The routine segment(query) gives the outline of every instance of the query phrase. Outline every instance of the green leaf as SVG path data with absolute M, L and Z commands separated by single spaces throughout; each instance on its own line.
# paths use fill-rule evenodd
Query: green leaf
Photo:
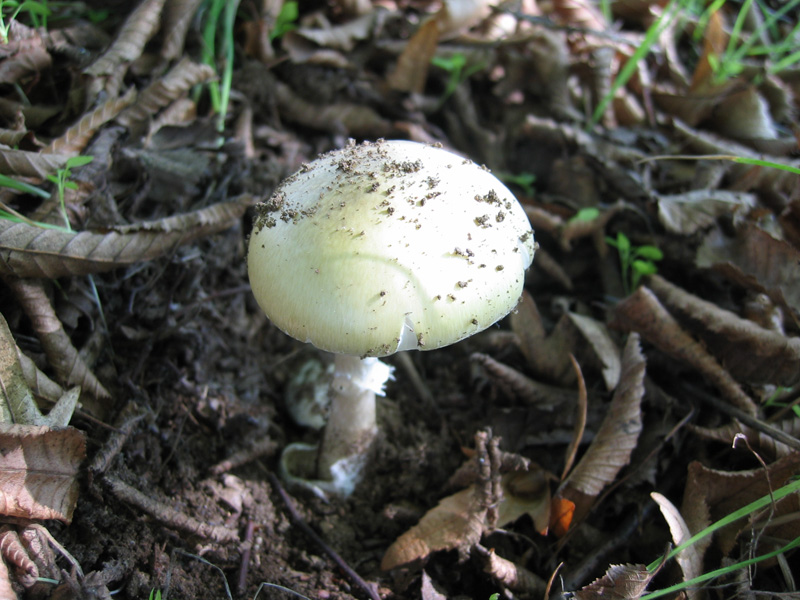
M 462 53 L 456 53 L 450 56 L 434 56 L 431 60 L 431 64 L 446 71 L 451 73 L 456 72 L 463 68 L 466 63 L 466 56 Z
M 618 250 L 620 254 L 625 256 L 629 255 L 631 246 L 629 238 L 622 232 L 618 232 L 615 246 Z
M 569 219 L 570 222 L 580 221 L 581 222 L 590 222 L 594 220 L 599 217 L 600 213 L 599 209 L 592 207 L 587 207 L 579 210 L 574 216 Z
M 78 155 L 68 159 L 65 166 L 67 169 L 80 167 L 88 164 L 92 162 L 94 158 L 93 156 L 86 156 Z
M 632 267 L 635 272 L 640 275 L 650 275 L 654 274 L 658 272 L 657 266 L 653 263 L 649 261 L 643 260 L 636 260 L 632 262 Z
M 663 253 L 658 247 L 649 245 L 638 246 L 634 251 L 634 256 L 646 259 L 652 261 L 659 261 L 663 259 Z
M 295 22 L 299 17 L 299 13 L 298 2 L 292 1 L 284 3 L 276 19 L 274 27 L 269 35 L 270 42 L 282 36 L 286 33 L 296 28 Z

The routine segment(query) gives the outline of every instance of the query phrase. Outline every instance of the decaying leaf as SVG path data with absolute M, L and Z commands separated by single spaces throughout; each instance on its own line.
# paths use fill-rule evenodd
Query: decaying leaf
M 699 371 L 722 392 L 725 397 L 737 407 L 752 415 L 756 413 L 756 406 L 752 399 L 747 396 L 733 378 L 705 348 L 684 331 L 675 319 L 661 304 L 651 290 L 641 285 L 635 292 L 616 306 L 614 325 L 626 330 L 639 332 L 643 338 L 656 346 L 664 352 L 690 365 Z
M 532 465 L 528 471 L 515 471 L 503 475 L 501 482 L 503 490 L 503 495 L 498 507 L 497 527 L 502 527 L 517 520 L 524 515 L 528 515 L 532 520 L 537 531 L 543 535 L 547 535 L 550 519 L 550 496 L 549 482 L 551 478 L 539 465 Z
M 614 480 L 619 472 L 630 460 L 631 453 L 636 446 L 642 427 L 640 406 L 644 390 L 645 361 L 639 346 L 639 336 L 634 334 L 630 336 L 623 352 L 621 378 L 605 418 L 593 441 L 580 461 L 562 484 L 559 495 L 576 502 L 576 519 L 581 519 L 589 509 L 591 501 L 601 492 L 603 488 Z
M 389 547 L 381 562 L 381 570 L 388 570 L 411 563 L 426 557 L 433 552 L 458 548 L 469 548 L 480 540 L 483 533 L 487 507 L 480 504 L 478 496 L 478 486 L 474 485 L 441 500 L 437 506 L 426 514 L 417 525 L 402 535 Z
M 648 572 L 645 565 L 629 565 L 610 565 L 604 576 L 572 594 L 576 600 L 636 600 L 643 595 L 655 573 Z
M 350 132 L 353 136 L 371 138 L 391 136 L 396 129 L 392 123 L 384 118 L 376 111 L 370 107 L 362 104 L 343 102 L 337 102 L 321 105 L 310 102 L 300 97 L 289 86 L 277 81 L 274 89 L 281 114 L 288 120 L 319 130 L 334 132 L 342 130 Z
M 8 568 L 3 560 L 0 560 L 0 599 L 5 600 L 17 600 L 17 596 L 12 586 Z
M 43 180 L 49 175 L 53 175 L 60 169 L 64 168 L 70 156 L 58 154 L 42 154 L 38 152 L 32 152 L 7 148 L 0 148 L 0 173 L 6 175 L 13 176 L 30 177 Z
M 26 313 L 58 378 L 64 385 L 78 385 L 87 395 L 99 400 L 111 397 L 109 393 L 97 378 L 76 349 L 55 312 L 45 289 L 44 280 L 25 280 L 6 276 L 5 281 L 15 294 Z
M 761 229 L 753 225 L 746 224 L 740 227 L 733 238 L 726 237 L 721 231 L 714 230 L 707 236 L 697 254 L 696 261 L 700 268 L 712 268 L 737 283 L 751 289 L 765 293 L 777 303 L 790 309 L 796 322 L 800 324 L 800 278 L 797 274 L 800 261 L 800 251 L 784 241 L 776 239 Z
M 730 446 L 737 435 L 744 435 L 750 447 L 756 450 L 766 458 L 772 459 L 784 457 L 796 451 L 795 449 L 786 444 L 763 432 L 747 426 L 734 420 L 733 423 L 713 429 L 691 425 L 692 432 L 703 438 L 717 441 Z M 770 424 L 787 434 L 800 439 L 800 419 L 794 417 Z
M 472 547 L 479 542 L 485 530 L 491 531 L 497 526 L 499 512 L 498 505 L 502 499 L 503 489 L 501 474 L 504 460 L 499 448 L 499 438 L 492 438 L 490 432 L 480 431 L 475 434 L 475 462 L 478 470 L 476 483 L 440 501 L 436 507 L 427 512 L 417 524 L 397 539 L 386 552 L 381 563 L 381 569 L 386 570 L 416 562 L 437 551 L 457 549 L 464 557 Z M 530 485 L 519 483 L 520 493 L 532 492 L 538 499 L 538 490 L 531 492 Z
M 677 194 L 658 196 L 658 208 L 659 220 L 667 231 L 681 235 L 690 235 L 702 229 L 712 226 L 720 216 L 752 208 L 757 204 L 755 194 L 723 190 L 703 189 Z
M 18 581 L 27 588 L 33 585 L 39 576 L 39 569 L 29 555 L 27 551 L 21 542 L 17 531 L 9 526 L 2 526 L 0 529 L 0 562 L 4 559 L 8 562 L 16 567 Z
M 496 554 L 493 549 L 487 549 L 477 543 L 474 548 L 483 561 L 484 565 L 484 571 L 490 575 L 497 583 L 512 591 L 535 597 L 543 597 L 546 587 L 546 582 L 540 577 L 526 568 Z
M 439 26 L 436 19 L 431 19 L 422 25 L 409 41 L 398 59 L 396 67 L 388 77 L 387 82 L 392 89 L 405 92 L 421 93 L 424 89 L 430 62 L 435 53 L 439 38 Z
M 4 317 L 0 313 L 0 423 L 34 425 L 45 425 L 51 427 L 65 427 L 70 421 L 80 394 L 80 388 L 73 388 L 61 396 L 47 416 L 42 415 L 35 402 L 17 355 L 17 348 Z
M 86 453 L 84 434 L 75 428 L 52 429 L 44 426 L 16 425 L 0 424 L 0 452 L 3 456 L 3 461 L 0 465 L 0 515 L 30 519 L 56 519 L 69 523 L 78 497 L 78 468 Z
M 574 400 L 574 391 L 570 389 L 544 384 L 534 380 L 485 354 L 479 353 L 473 353 L 470 358 L 482 366 L 495 384 L 511 397 L 534 406 L 543 410 L 552 410 L 558 406 L 570 405 Z
M 692 535 L 682 516 L 676 507 L 665 497 L 654 491 L 651 496 L 657 504 L 669 526 L 674 546 L 678 546 L 687 541 Z M 683 573 L 684 582 L 703 574 L 703 555 L 695 545 L 690 545 L 679 553 L 675 558 Z M 686 590 L 687 598 L 693 600 L 701 595 L 699 588 L 691 587 Z
M 649 282 L 650 288 L 670 311 L 674 315 L 695 334 L 702 338 L 706 346 L 737 380 L 753 383 L 767 383 L 790 387 L 800 381 L 800 338 L 788 337 L 762 327 L 714 304 L 703 300 L 683 290 L 658 275 L 653 275 Z
M 119 123 L 129 128 L 154 116 L 158 111 L 185 94 L 194 86 L 209 80 L 215 76 L 214 70 L 208 65 L 196 63 L 186 58 L 177 63 L 163 76 L 152 83 L 140 93 L 135 104 L 126 109 L 117 119 Z
M 45 154 L 61 154 L 67 156 L 80 154 L 85 148 L 91 138 L 101 126 L 113 119 L 136 99 L 136 90 L 132 88 L 121 97 L 110 99 L 86 114 L 75 124 L 69 128 L 60 136 L 49 143 L 41 152 Z
M 168 61 L 178 58 L 183 50 L 186 37 L 197 10 L 203 0 L 171 0 L 165 3 L 161 17 L 161 27 L 162 43 L 160 51 L 161 57 Z
M 800 453 L 796 452 L 768 465 L 766 472 L 762 466 L 748 471 L 727 472 L 708 468 L 696 461 L 689 465 L 681 512 L 691 532 L 695 534 L 716 521 L 779 488 L 797 474 L 800 467 Z M 726 555 L 734 548 L 738 537 L 753 530 L 754 524 L 741 519 L 715 532 L 715 540 L 721 551 Z M 774 514 L 769 508 L 757 515 L 760 521 L 756 528 L 769 527 L 771 519 L 792 513 L 796 514 L 800 507 L 800 496 L 791 493 L 774 504 Z M 783 539 L 790 540 L 800 536 L 800 522 L 796 519 L 776 519 L 777 529 L 767 529 Z M 703 551 L 712 539 L 706 538 L 699 542 Z
M 175 246 L 230 227 L 254 201 L 248 196 L 178 216 L 116 228 L 106 233 L 76 232 L 43 228 L 0 219 L 0 274 L 28 278 L 33 277 L 54 279 L 60 277 L 102 272 L 141 261 L 151 260 L 172 250 Z
M 609 390 L 614 389 L 619 378 L 620 365 L 619 360 L 619 350 L 610 335 L 606 325 L 590 317 L 567 311 L 548 335 L 545 330 L 537 306 L 531 295 L 524 292 L 516 312 L 511 314 L 511 324 L 519 342 L 519 346 L 535 374 L 564 385 L 573 386 L 575 382 L 575 375 L 570 356 L 575 355 L 583 365 L 587 365 L 601 373 Z
M 140 56 L 145 45 L 158 29 L 160 22 L 160 16 L 165 0 L 143 0 L 129 16 L 116 36 L 113 44 L 108 48 L 104 54 L 85 70 L 85 75 L 98 78 L 111 75 L 121 66 L 134 60 Z
M 447 600 L 446 594 L 440 591 L 439 587 L 431 578 L 424 569 L 422 572 L 422 579 L 420 592 L 422 600 Z

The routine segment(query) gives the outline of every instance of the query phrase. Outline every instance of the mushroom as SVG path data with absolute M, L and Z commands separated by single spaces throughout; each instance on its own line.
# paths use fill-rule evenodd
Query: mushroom
M 531 264 L 536 246 L 528 218 L 512 193 L 485 168 L 433 144 L 384 140 L 349 146 L 324 154 L 285 180 L 266 202 L 259 204 L 248 251 L 248 272 L 254 296 L 271 321 L 286 334 L 336 355 L 328 419 L 316 457 L 316 481 L 310 483 L 314 490 L 348 495 L 359 480 L 370 447 L 376 435 L 375 394 L 381 394 L 393 370 L 377 359 L 404 350 L 431 350 L 452 344 L 489 327 L 514 309 L 522 292 L 525 271 Z

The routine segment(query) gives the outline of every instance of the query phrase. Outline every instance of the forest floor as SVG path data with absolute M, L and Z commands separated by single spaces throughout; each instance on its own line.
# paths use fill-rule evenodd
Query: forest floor
M 334 0 L 301 3 L 144 0 L 76 3 L 2 3 L 4 43 L 0 45 L 0 309 L 2 313 L 0 468 L 0 598 L 329 598 L 537 598 L 564 593 L 635 600 L 686 581 L 685 598 L 796 598 L 800 592 L 800 500 L 800 192 L 797 112 L 800 84 L 796 3 L 728 2 L 708 11 L 702 2 L 677 2 Z M 268 199 L 281 181 L 323 152 L 379 138 L 435 143 L 486 166 L 515 193 L 530 220 L 539 246 L 517 311 L 497 325 L 450 347 L 385 358 L 396 369 L 378 406 L 379 433 L 362 482 L 349 498 L 322 498 L 279 482 L 280 451 L 290 442 L 316 443 L 320 431 L 293 423 L 285 399 L 308 361 L 330 359 L 281 332 L 264 315 L 250 292 L 244 253 L 257 202 Z M 664 558 L 671 548 L 764 496 L 769 500 L 678 554 Z M 43 418 L 29 400 L 60 408 Z M 692 580 L 731 565 L 717 578 Z

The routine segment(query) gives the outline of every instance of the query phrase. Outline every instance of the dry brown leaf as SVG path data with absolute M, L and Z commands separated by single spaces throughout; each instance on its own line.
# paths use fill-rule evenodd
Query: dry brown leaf
M 503 496 L 498 507 L 497 527 L 502 527 L 517 520 L 524 515 L 528 515 L 533 521 L 536 531 L 543 535 L 547 535 L 550 519 L 550 502 L 549 475 L 538 465 L 532 464 L 529 470 L 518 470 L 504 474 L 501 480 Z
M 796 322 L 800 324 L 800 277 L 798 277 L 798 264 L 800 264 L 800 251 L 784 241 L 776 239 L 755 225 L 745 224 L 739 228 L 735 237 L 731 238 L 727 237 L 719 230 L 713 230 L 706 238 L 698 251 L 696 259 L 697 265 L 702 268 L 712 268 L 738 284 L 757 291 L 765 293 L 777 303 L 790 309 Z
M 469 487 L 441 500 L 437 506 L 427 512 L 417 524 L 397 539 L 386 552 L 381 563 L 381 570 L 388 570 L 423 559 L 433 552 L 443 550 L 458 549 L 462 556 L 466 556 L 466 552 L 479 542 L 484 531 L 492 531 L 498 524 L 498 505 L 502 499 L 502 471 L 504 458 L 499 449 L 499 438 L 491 438 L 491 432 L 480 431 L 475 434 L 475 463 L 477 467 L 477 481 Z M 538 498 L 538 487 L 534 484 L 536 491 L 532 491 L 529 482 L 525 484 L 520 483 L 518 491 L 523 494 L 529 492 Z
M 54 154 L 43 154 L 7 148 L 0 148 L 0 174 L 12 176 L 30 177 L 43 180 L 49 175 L 55 174 L 60 169 L 64 168 L 69 157 L 68 155 Z
M 27 551 L 21 542 L 17 531 L 8 526 L 0 527 L 0 562 L 4 559 L 16 567 L 18 582 L 26 588 L 31 587 L 39 576 L 39 569 L 29 555 Z
M 446 594 L 440 591 L 439 587 L 431 578 L 425 570 L 422 570 L 422 579 L 420 591 L 422 600 L 448 600 Z
M 154 81 L 140 93 L 136 102 L 117 117 L 117 121 L 125 127 L 131 128 L 153 117 L 157 112 L 188 92 L 191 87 L 212 79 L 215 75 L 214 69 L 208 65 L 194 62 L 185 57 L 173 66 L 164 76 Z
M 642 596 L 655 573 L 649 573 L 644 565 L 610 565 L 604 576 L 571 595 L 577 600 L 636 600 Z
M 691 538 L 692 534 L 679 511 L 667 498 L 656 492 L 652 492 L 651 496 L 658 506 L 670 529 L 673 545 L 677 547 Z M 703 574 L 703 555 L 695 545 L 690 545 L 679 553 L 675 558 L 682 570 L 684 582 Z M 694 600 L 702 595 L 700 588 L 691 587 L 686 590 L 688 600 Z
M 64 391 L 62 387 L 51 379 L 43 372 L 41 371 L 32 359 L 23 354 L 17 345 L 16 350 L 17 358 L 21 367 L 23 376 L 28 386 L 36 397 L 42 398 L 50 402 L 54 403 L 63 395 Z
M 718 60 L 724 55 L 728 41 L 728 36 L 725 30 L 723 18 L 720 10 L 715 10 L 708 15 L 708 20 L 703 35 L 703 52 L 696 65 L 692 78 L 689 91 L 694 95 L 711 91 L 717 88 L 712 61 Z
M 656 274 L 650 278 L 649 286 L 663 304 L 684 324 L 694 333 L 703 339 L 706 346 L 719 360 L 729 373 L 733 374 L 737 380 L 752 383 L 765 383 L 790 387 L 800 382 L 800 338 L 788 337 L 761 327 L 753 322 L 701 299 L 672 284 Z
M 578 28 L 603 32 L 608 28 L 608 24 L 605 18 L 595 5 L 587 0 L 554 0 L 552 3 L 553 12 L 560 17 L 561 22 L 565 23 L 571 26 Z
M 99 78 L 111 75 L 121 66 L 139 58 L 146 44 L 159 28 L 161 13 L 165 0 L 142 0 L 136 9 L 130 13 L 122 27 L 115 37 L 113 42 L 106 52 L 87 68 L 83 72 L 90 77 Z
M 399 566 L 408 564 L 426 557 L 432 552 L 457 548 L 468 548 L 479 541 L 483 532 L 487 508 L 478 499 L 478 486 L 474 485 L 441 500 L 437 506 L 426 514 L 417 525 L 399 537 L 388 549 L 381 563 L 381 570 L 389 570 Z
M 280 82 L 276 82 L 274 90 L 281 116 L 289 120 L 314 129 L 339 133 L 343 131 L 354 137 L 374 138 L 391 136 L 395 129 L 392 123 L 385 119 L 369 106 L 352 103 L 336 102 L 328 104 L 316 104 L 308 101 L 295 94 L 289 86 Z
M 162 43 L 160 53 L 161 57 L 167 61 L 171 61 L 182 55 L 185 39 L 198 8 L 203 0 L 167 0 L 163 8 L 161 19 Z
M 587 498 L 591 500 L 599 494 L 605 486 L 614 481 L 618 473 L 630 460 L 631 453 L 636 446 L 642 425 L 640 404 L 644 391 L 645 360 L 639 346 L 639 335 L 631 334 L 623 352 L 622 365 L 620 381 L 602 424 L 595 437 L 583 457 L 561 486 L 560 496 L 575 501 L 577 506 L 575 518 L 581 520 L 590 507 Z
M 2 314 L 0 314 L 0 423 L 13 423 L 31 425 L 44 425 L 52 427 L 63 427 L 69 423 L 80 395 L 80 390 L 76 388 L 61 394 L 47 416 L 42 415 L 36 404 L 23 372 L 18 356 L 18 350 L 8 326 Z
M 7 285 L 11 288 L 29 319 L 35 332 L 39 338 L 50 365 L 54 370 L 59 381 L 68 385 L 79 385 L 85 394 L 97 399 L 105 399 L 110 397 L 109 393 L 96 377 L 71 342 L 55 312 L 41 280 L 24 280 L 11 276 L 3 278 Z
M 542 578 L 520 565 L 497 555 L 493 549 L 487 549 L 477 543 L 475 550 L 484 562 L 484 571 L 490 575 L 497 583 L 512 591 L 535 597 L 543 597 L 546 587 L 546 583 Z
M 52 63 L 52 59 L 49 53 L 40 43 L 35 45 L 27 43 L 22 47 L 18 47 L 17 52 L 0 62 L 0 83 L 9 84 L 16 84 L 25 78 L 38 76 L 39 73 L 51 67 Z
M 17 425 L 0 424 L 0 451 L 4 457 L 0 467 L 0 514 L 27 519 L 55 519 L 70 523 L 78 496 L 78 468 L 85 455 L 85 439 L 83 433 L 73 428 L 53 429 L 43 426 Z
M 672 195 L 659 195 L 657 199 L 659 220 L 667 231 L 680 235 L 690 235 L 715 224 L 718 217 L 741 211 L 748 210 L 756 205 L 756 195 L 748 193 L 723 190 L 703 189 Z
M 132 87 L 124 96 L 108 100 L 93 110 L 87 113 L 75 124 L 69 128 L 59 137 L 51 141 L 41 152 L 45 154 L 58 154 L 69 156 L 80 154 L 100 127 L 114 118 L 134 101 L 136 97 L 136 90 Z
M 756 415 L 756 406 L 752 399 L 747 396 L 733 378 L 703 346 L 682 329 L 677 321 L 661 304 L 651 290 L 641 285 L 636 291 L 616 306 L 613 326 L 630 331 L 637 331 L 645 339 L 667 354 L 682 361 L 698 370 L 734 405 L 751 415 Z
M 497 361 L 490 356 L 480 353 L 473 353 L 469 359 L 480 364 L 490 376 L 493 382 L 511 397 L 532 405 L 543 410 L 551 410 L 558 406 L 568 405 L 574 401 L 574 390 L 553 386 L 541 383 L 526 376 L 515 369 Z
M 398 59 L 396 67 L 387 77 L 387 83 L 391 89 L 404 92 L 422 93 L 425 87 L 429 65 L 436 51 L 439 38 L 439 27 L 436 19 L 431 19 L 422 25 L 409 41 Z
M 571 312 L 566 312 L 565 317 L 574 328 L 579 337 L 574 344 L 572 351 L 580 360 L 582 365 L 596 368 L 601 373 L 607 389 L 610 391 L 614 389 L 619 381 L 621 368 L 619 348 L 613 340 L 606 325 L 590 317 Z
M 151 260 L 169 252 L 176 246 L 227 228 L 237 221 L 253 201 L 248 195 L 231 201 L 216 204 L 204 209 L 169 218 L 127 226 L 117 227 L 107 233 L 75 232 L 43 228 L 0 219 L 0 274 L 25 278 L 54 278 L 101 272 L 143 261 Z
M 769 465 L 766 472 L 763 467 L 745 471 L 732 472 L 710 469 L 695 461 L 689 465 L 681 512 L 691 532 L 695 534 L 716 521 L 779 488 L 797 474 L 800 469 L 800 453 L 796 452 Z M 753 525 L 741 519 L 721 529 L 715 535 L 716 543 L 725 555 L 735 547 L 737 538 L 744 533 L 752 530 Z M 791 494 L 776 502 L 774 517 L 800 512 L 800 495 Z M 772 531 L 773 535 L 789 540 L 800 536 L 800 520 L 778 520 L 780 529 Z M 769 512 L 761 513 L 761 519 L 770 516 Z M 707 538 L 701 544 L 710 544 L 711 540 Z
M 307 27 L 300 27 L 287 33 L 284 37 L 284 41 L 289 41 L 293 38 L 298 36 L 311 41 L 319 46 L 336 50 L 347 53 L 351 52 L 355 47 L 357 43 L 370 37 L 378 20 L 382 18 L 383 10 L 379 8 L 339 25 L 315 28 Z
M 715 106 L 710 119 L 706 122 L 708 127 L 725 136 L 739 140 L 772 140 L 778 138 L 776 125 L 771 115 L 769 104 L 754 86 L 748 85 L 743 89 L 735 90 L 719 101 Z
M 9 571 L 4 561 L 0 559 L 0 599 L 5 600 L 19 600 L 12 586 Z
M 736 421 L 725 426 L 712 429 L 690 425 L 691 431 L 704 439 L 714 440 L 724 444 L 731 445 L 736 435 L 744 435 L 750 447 L 757 451 L 764 457 L 769 459 L 782 458 L 796 451 L 796 450 L 767 433 L 760 431 Z M 800 438 L 800 418 L 794 417 L 779 422 L 771 423 L 772 427 L 796 438 Z

